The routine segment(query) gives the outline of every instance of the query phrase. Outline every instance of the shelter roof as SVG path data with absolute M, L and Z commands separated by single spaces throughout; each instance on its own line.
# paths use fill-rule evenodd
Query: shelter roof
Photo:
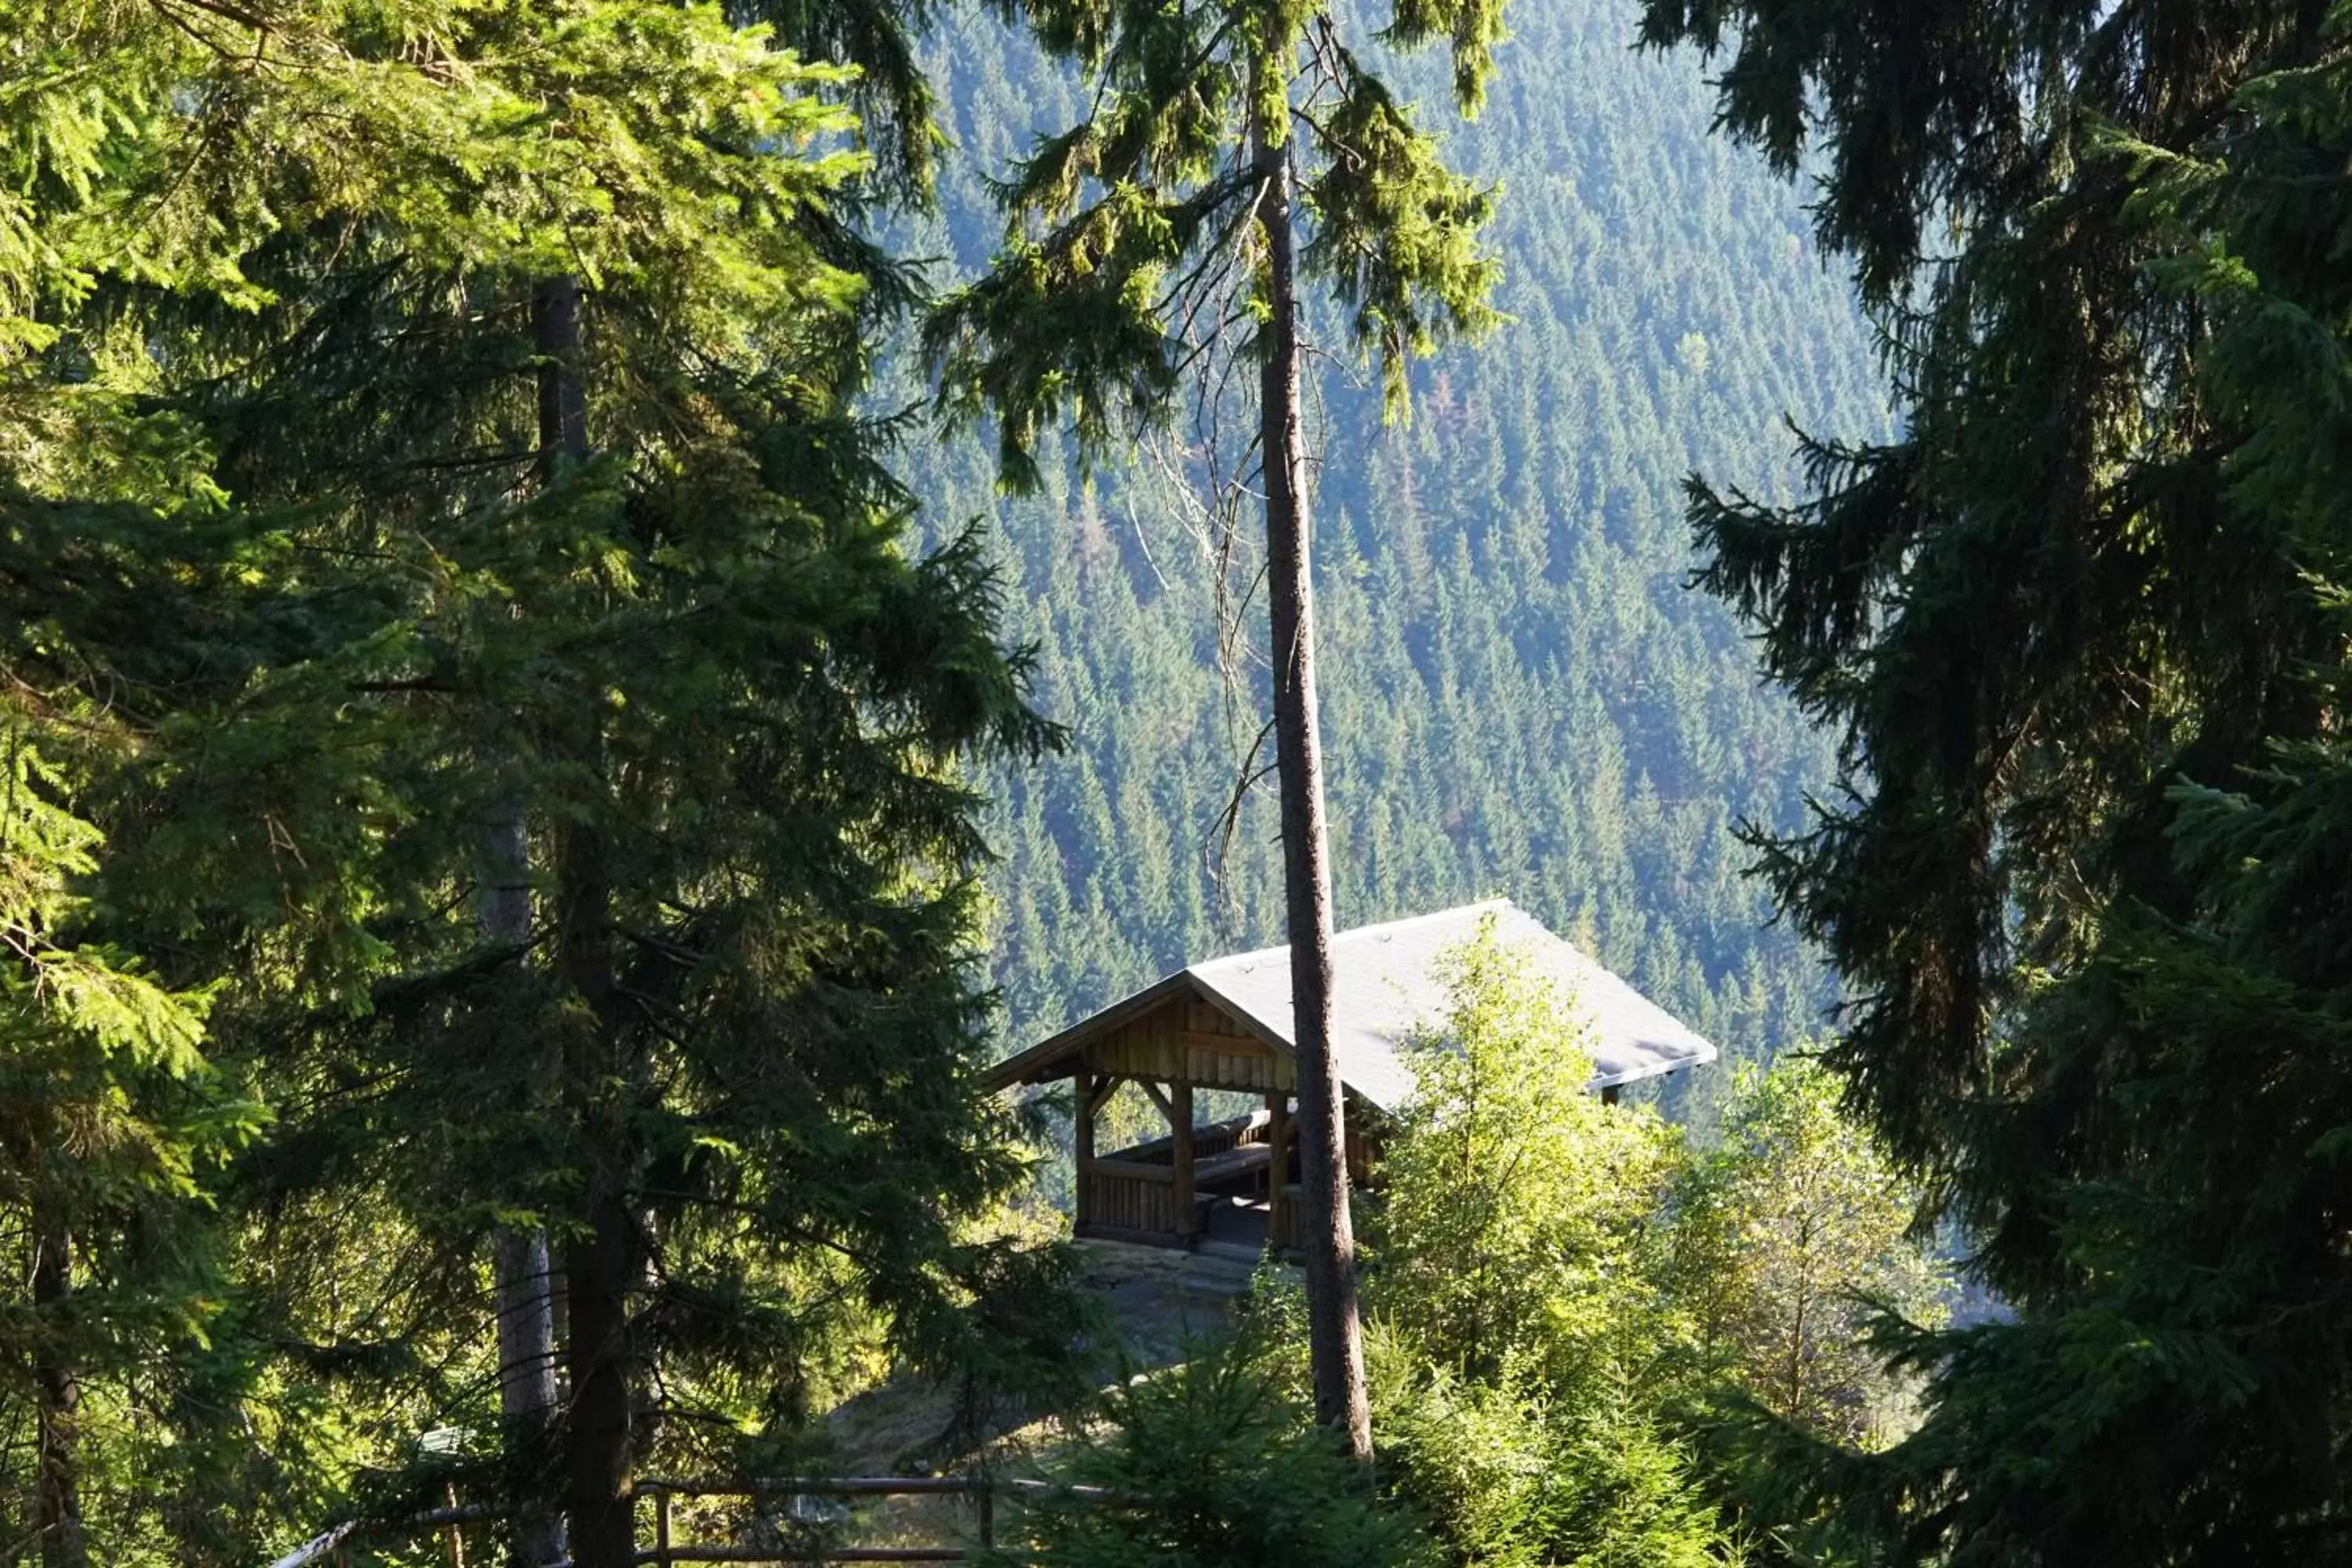
M 1449 1000 L 1433 963 L 1443 952 L 1473 938 L 1490 915 L 1503 942 L 1526 952 L 1539 971 L 1555 981 L 1581 1016 L 1595 1069 L 1589 1087 L 1610 1088 L 1716 1059 L 1717 1048 L 1612 973 L 1507 900 L 1493 900 L 1339 933 L 1332 943 L 1334 1049 L 1347 1088 L 1383 1110 L 1395 1110 L 1411 1095 L 1413 1073 L 1398 1048 L 1416 1027 L 1442 1021 Z M 1069 1027 L 999 1065 L 989 1080 L 996 1087 L 1063 1076 L 1060 1067 L 1094 1038 L 1179 996 L 1195 996 L 1216 1006 L 1270 1047 L 1290 1055 L 1295 1043 L 1287 946 L 1225 956 L 1190 966 Z

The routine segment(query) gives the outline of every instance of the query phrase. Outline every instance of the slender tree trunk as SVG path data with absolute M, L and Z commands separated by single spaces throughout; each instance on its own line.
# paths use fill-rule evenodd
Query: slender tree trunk
M 1254 162 L 1263 187 L 1256 216 L 1266 246 L 1270 317 L 1261 375 L 1261 414 L 1275 720 L 1297 1075 L 1297 1123 L 1302 1174 L 1301 1235 L 1306 1258 L 1312 1379 L 1318 1421 L 1343 1433 L 1350 1452 L 1361 1461 L 1371 1458 L 1370 1427 L 1356 1283 L 1341 1091 L 1331 1041 L 1331 947 L 1333 921 L 1318 726 L 1297 310 L 1292 179 L 1286 144 L 1276 142 L 1279 128 L 1252 127 Z
M 591 1186 L 587 1230 L 566 1242 L 563 1263 L 572 1296 L 568 1359 L 572 1383 L 569 1453 L 572 1541 L 575 1568 L 631 1568 L 636 1557 L 634 1527 L 634 1447 L 631 1435 L 627 1298 L 635 1250 L 633 1218 L 611 1174 L 600 1169 Z
M 573 822 L 560 831 L 557 857 L 557 960 L 562 978 L 585 1015 L 572 1037 L 564 1078 L 568 1113 L 589 1167 L 583 1211 L 563 1248 L 566 1353 L 572 1393 L 566 1446 L 571 1544 L 575 1568 L 631 1568 L 635 1557 L 629 1295 L 640 1278 L 643 1247 L 627 1199 L 627 1131 L 617 1100 L 633 1079 L 621 1059 L 605 847 L 593 824 Z M 584 381 L 580 362 L 581 294 L 576 279 L 560 276 L 541 283 L 533 302 L 534 343 L 544 363 L 538 386 L 541 447 L 555 472 L 585 461 L 588 452 Z M 576 760 L 594 777 L 603 772 L 601 721 L 591 711 L 572 737 Z
M 536 287 L 532 305 L 534 347 L 541 361 L 538 377 L 538 421 L 542 473 L 551 477 L 585 462 L 589 451 L 584 381 L 580 356 L 582 300 L 578 279 L 567 275 L 544 279 Z
M 501 1414 L 507 1427 L 509 1451 L 527 1458 L 536 1476 L 547 1459 L 559 1403 L 556 1352 L 551 1308 L 551 1268 L 543 1229 L 500 1226 L 492 1238 Z M 493 943 L 520 949 L 530 941 L 531 912 L 528 879 L 528 843 L 525 809 L 518 800 L 501 808 L 484 827 L 484 858 L 487 881 L 479 919 L 484 938 Z M 516 1520 L 513 1560 L 522 1568 L 540 1568 L 561 1562 L 566 1554 L 561 1515 L 551 1510 L 527 1508 Z M 528 1090 L 534 1103 L 543 1105 L 551 1063 L 541 1064 Z M 545 1488 L 534 1487 L 532 1496 L 545 1497 Z
M 501 1407 L 512 1447 L 541 1462 L 546 1458 L 560 1405 L 552 1261 L 544 1230 L 501 1227 L 493 1237 Z M 583 383 L 578 363 L 579 290 L 573 279 L 544 280 L 534 291 L 531 312 L 535 351 L 541 359 L 537 377 L 538 439 L 541 481 L 551 483 L 587 458 Z M 479 919 L 487 941 L 520 949 L 531 936 L 527 805 L 517 797 L 504 804 L 485 826 L 483 858 L 488 880 Z M 565 1560 L 568 1545 L 560 1512 L 526 1510 L 516 1522 L 515 1560 L 521 1568 L 539 1568 Z M 540 1065 L 534 1097 L 562 1064 L 551 1057 Z
M 576 1568 L 629 1568 L 635 1562 L 633 1414 L 628 1297 L 641 1275 L 643 1248 L 626 1193 L 628 1134 L 625 1107 L 616 1101 L 629 1078 L 620 1054 L 604 846 L 593 827 L 577 824 L 565 831 L 557 870 L 562 905 L 559 943 L 563 976 L 587 1014 L 577 1033 L 567 1078 L 574 1125 L 589 1171 L 582 1221 L 564 1247 L 571 1404 L 568 1440 L 572 1543 Z
M 34 1372 L 37 1389 L 37 1520 L 43 1568 L 85 1568 L 89 1561 L 77 1482 L 80 1391 L 78 1374 L 58 1345 L 59 1326 L 55 1321 L 72 1291 L 72 1236 L 66 1226 L 36 1215 L 33 1284 L 37 1340 Z

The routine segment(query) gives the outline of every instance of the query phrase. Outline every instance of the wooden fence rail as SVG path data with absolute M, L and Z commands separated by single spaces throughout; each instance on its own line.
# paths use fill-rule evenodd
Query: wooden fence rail
M 649 1478 L 637 1482 L 636 1494 L 654 1502 L 655 1544 L 635 1553 L 635 1563 L 655 1568 L 698 1563 L 789 1564 L 893 1563 L 962 1563 L 969 1555 L 961 1546 L 908 1547 L 843 1546 L 799 1551 L 780 1547 L 687 1542 L 675 1540 L 674 1500 L 683 1498 L 967 1496 L 975 1500 L 979 1540 L 983 1547 L 994 1545 L 995 1503 L 999 1491 L 1036 1493 L 1048 1489 L 1047 1482 L 968 1475 L 920 1477 L 780 1478 L 750 1483 Z M 345 1568 L 353 1542 L 364 1536 L 411 1536 L 496 1519 L 507 1511 L 484 1505 L 431 1510 L 392 1521 L 346 1521 L 273 1562 L 269 1568 Z M 1097 1495 L 1097 1489 L 1077 1488 L 1080 1495 Z M 572 1568 L 568 1561 L 548 1568 Z

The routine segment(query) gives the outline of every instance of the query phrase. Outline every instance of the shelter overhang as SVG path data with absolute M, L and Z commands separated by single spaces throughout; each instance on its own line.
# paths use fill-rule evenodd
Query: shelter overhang
M 1341 1079 L 1350 1092 L 1385 1111 L 1397 1110 L 1412 1092 L 1413 1076 L 1401 1047 L 1416 1029 L 1440 1023 L 1448 1002 L 1435 960 L 1447 950 L 1471 939 L 1490 918 L 1501 941 L 1522 951 L 1560 990 L 1581 1018 L 1595 1068 L 1587 1087 L 1606 1090 L 1717 1058 L 1716 1047 L 1621 978 L 1507 900 L 1493 900 L 1339 933 L 1332 943 L 1334 1046 Z M 987 1078 L 991 1088 L 1046 1081 L 1076 1073 L 1087 1044 L 1176 1000 L 1206 1002 L 1276 1053 L 1296 1059 L 1288 947 L 1276 947 L 1192 964 L 1068 1027 L 998 1065 Z

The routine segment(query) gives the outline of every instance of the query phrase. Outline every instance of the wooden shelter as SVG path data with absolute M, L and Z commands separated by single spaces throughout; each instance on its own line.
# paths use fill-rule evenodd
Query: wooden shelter
M 1196 963 L 1061 1031 L 993 1068 L 991 1088 L 1075 1079 L 1076 1230 L 1077 1235 L 1189 1247 L 1212 1233 L 1285 1249 L 1296 1247 L 1298 1179 L 1291 1131 L 1296 1079 L 1287 948 L 1275 948 Z M 1414 1028 L 1442 1019 L 1447 1000 L 1433 961 L 1494 919 L 1499 935 L 1558 980 L 1581 1016 L 1596 1069 L 1589 1087 L 1612 1100 L 1621 1086 L 1715 1058 L 1716 1048 L 1610 972 L 1504 900 L 1339 933 L 1333 943 L 1334 1048 L 1346 1097 L 1349 1174 L 1358 1185 L 1369 1181 L 1383 1122 L 1412 1092 L 1412 1071 L 1397 1047 Z M 1169 1135 L 1104 1154 L 1095 1148 L 1097 1112 L 1121 1082 L 1136 1082 L 1168 1120 Z M 1195 1113 L 1204 1090 L 1236 1091 L 1263 1102 L 1246 1114 L 1201 1124 Z

